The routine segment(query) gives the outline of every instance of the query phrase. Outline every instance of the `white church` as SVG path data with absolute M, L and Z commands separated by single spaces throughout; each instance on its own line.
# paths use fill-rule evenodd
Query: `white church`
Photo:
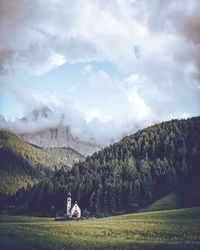
M 72 205 L 71 194 L 69 191 L 67 199 L 66 212 L 67 216 L 69 216 L 69 218 L 73 218 L 78 219 L 81 217 L 81 210 L 76 201 L 74 205 Z

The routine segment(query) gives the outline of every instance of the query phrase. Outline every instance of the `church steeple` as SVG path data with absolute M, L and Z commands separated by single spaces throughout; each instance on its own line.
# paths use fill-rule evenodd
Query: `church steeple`
M 66 213 L 69 217 L 70 216 L 71 204 L 71 193 L 69 192 L 68 194 L 67 201 Z

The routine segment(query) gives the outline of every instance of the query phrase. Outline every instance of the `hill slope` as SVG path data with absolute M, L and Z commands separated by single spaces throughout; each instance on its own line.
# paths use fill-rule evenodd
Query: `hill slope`
M 34 188 L 34 193 L 36 194 L 32 200 L 32 204 L 36 204 L 36 202 L 42 194 L 49 202 L 49 206 L 53 204 L 58 209 L 64 207 L 64 203 L 67 192 L 71 191 L 73 199 L 78 200 L 81 207 L 89 209 L 93 213 L 113 214 L 122 211 L 132 211 L 145 206 L 173 191 L 181 191 L 198 200 L 200 196 L 200 165 L 200 116 L 185 120 L 174 120 L 153 126 L 126 137 L 120 141 L 94 154 L 83 162 L 76 164 L 70 172 L 57 171 L 53 179 L 48 183 L 41 184 Z M 42 203 L 37 203 L 37 209 L 44 209 Z M 48 211 L 48 206 L 44 208 Z M 51 191 L 47 192 L 50 187 Z M 46 189 L 44 193 L 44 185 Z
M 191 197 L 188 196 L 183 194 L 175 193 L 171 193 L 154 202 L 149 206 L 146 208 L 141 210 L 142 212 L 159 211 L 174 209 L 184 208 L 188 207 L 192 207 L 194 205 L 194 201 L 191 200 Z
M 85 157 L 73 149 L 72 148 L 58 147 L 50 147 L 52 148 L 47 148 L 43 150 L 53 156 L 58 157 L 63 161 L 67 163 L 66 164 L 70 167 L 72 167 L 75 163 L 86 160 L 85 159 Z
M 37 147 L 35 147 L 25 142 L 12 133 L 5 131 L 0 130 L 0 193 L 13 193 L 28 183 L 32 183 L 45 177 L 51 176 L 56 167 L 59 168 L 63 167 L 68 169 L 67 164 L 63 161 L 57 157 L 51 155 Z

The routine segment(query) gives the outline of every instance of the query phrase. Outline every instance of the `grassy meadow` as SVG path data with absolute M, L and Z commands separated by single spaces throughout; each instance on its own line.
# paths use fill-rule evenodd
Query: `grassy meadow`
M 191 250 L 189 249 L 200 250 L 200 208 L 188 208 L 186 209 L 181 209 L 161 211 L 130 214 L 119 216 L 97 219 L 74 221 L 56 221 L 52 218 L 45 218 L 18 216 L 8 216 L 4 215 L 0 216 L 0 249 L 6 250 L 9 249 L 15 250 L 32 249 L 72 249 L 76 250 L 81 249 L 133 249 L 138 250 L 152 249 L 166 250 L 170 249 Z
M 193 203 L 192 205 L 191 197 L 189 197 L 185 195 L 177 193 L 171 193 L 169 194 L 164 196 L 147 207 L 141 210 L 143 212 L 160 211 L 166 210 L 183 208 L 192 207 Z

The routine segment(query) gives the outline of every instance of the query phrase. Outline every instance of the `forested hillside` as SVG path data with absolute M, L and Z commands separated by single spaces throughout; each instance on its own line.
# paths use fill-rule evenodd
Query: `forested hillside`
M 72 167 L 75 163 L 86 160 L 85 159 L 85 157 L 73 149 L 68 147 L 51 147 L 44 149 L 44 151 L 56 157 L 61 159 L 61 160 L 67 164 L 67 166 Z
M 54 205 L 57 210 L 64 208 L 66 195 L 69 190 L 72 194 L 73 199 L 78 201 L 82 209 L 87 208 L 91 213 L 112 214 L 124 211 L 134 211 L 140 207 L 144 207 L 164 195 L 174 191 L 183 192 L 190 196 L 197 201 L 200 196 L 200 132 L 200 117 L 183 120 L 174 120 L 162 123 L 137 132 L 136 134 L 128 136 L 116 143 L 87 158 L 85 162 L 75 164 L 71 171 L 66 172 L 62 171 L 56 171 L 54 178 L 36 185 L 29 193 L 29 201 L 32 209 L 47 211 Z
M 7 131 L 2 131 L 1 129 L 0 134 L 0 193 L 14 193 L 21 187 L 25 187 L 28 183 L 32 184 L 45 177 L 49 177 L 53 175 L 53 171 L 57 168 L 68 168 L 65 162 L 43 151 L 39 148 L 29 144 L 20 139 L 15 135 Z

